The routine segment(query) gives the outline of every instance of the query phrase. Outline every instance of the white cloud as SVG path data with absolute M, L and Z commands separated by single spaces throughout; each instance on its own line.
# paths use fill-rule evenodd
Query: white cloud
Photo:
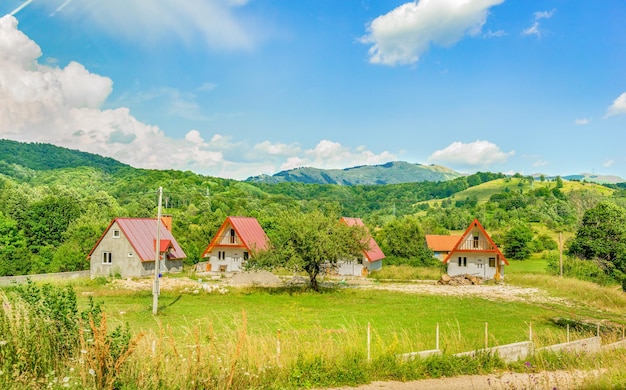
M 607 168 L 612 166 L 615 162 L 614 160 L 611 159 L 605 160 L 603 164 L 602 163 L 603 167 L 607 167 Z
M 554 9 L 550 11 L 538 11 L 533 14 L 533 22 L 531 26 L 523 30 L 522 33 L 524 35 L 536 35 L 537 37 L 541 37 L 541 32 L 540 27 L 541 25 L 539 21 L 542 19 L 548 19 L 552 17 L 557 10 Z
M 616 115 L 621 115 L 626 114 L 626 91 L 619 96 L 619 97 L 615 99 L 611 106 L 607 109 L 607 111 L 605 115 L 605 118 Z
M 579 125 L 586 125 L 590 123 L 591 121 L 591 119 L 589 118 L 577 118 L 576 120 L 575 118 L 574 124 Z
M 289 145 L 280 143 L 274 144 L 268 141 L 263 142 L 253 146 L 254 151 L 266 154 L 280 156 L 290 156 L 301 152 L 301 148 L 296 145 Z
M 505 163 L 510 156 L 514 155 L 514 151 L 506 152 L 502 152 L 498 146 L 490 142 L 478 140 L 472 143 L 454 142 L 445 148 L 434 152 L 429 156 L 428 160 L 432 162 L 444 165 L 464 167 L 486 167 L 498 163 Z
M 478 0 L 470 1 L 448 0 L 420 0 L 406 3 L 385 14 L 374 19 L 367 27 L 368 33 L 361 39 L 361 43 L 370 44 L 369 54 L 371 63 L 391 65 L 416 63 L 422 54 L 428 50 L 431 45 L 436 45 L 446 47 L 452 46 L 466 35 L 475 36 L 479 34 L 486 21 L 490 7 L 500 4 L 505 0 Z
M 148 1 L 142 0 L 108 0 L 104 1 L 73 2 L 69 5 L 65 2 L 62 7 L 57 7 L 58 2 L 47 2 L 43 4 L 50 9 L 52 16 L 87 19 L 93 24 L 111 35 L 135 42 L 144 43 L 149 39 L 154 45 L 174 38 L 181 40 L 190 46 L 202 42 L 212 48 L 229 49 L 247 49 L 252 47 L 257 35 L 249 30 L 251 23 L 239 19 L 235 14 L 237 9 L 246 5 L 248 0 L 187 0 L 183 1 L 171 0 Z
M 104 110 L 100 108 L 112 92 L 112 80 L 90 72 L 81 64 L 72 62 L 64 68 L 40 64 L 36 61 L 42 54 L 38 45 L 17 29 L 17 20 L 11 16 L 0 17 L 0 137 L 19 141 L 50 143 L 114 158 L 124 163 L 140 168 L 190 170 L 200 173 L 229 178 L 242 179 L 262 173 L 272 174 L 279 170 L 303 166 L 313 166 L 321 168 L 343 168 L 357 165 L 382 163 L 395 160 L 396 156 L 386 151 L 378 154 L 361 147 L 353 149 L 325 139 L 311 149 L 304 149 L 299 145 L 264 141 L 250 147 L 246 141 L 227 134 L 206 135 L 196 129 L 188 131 L 183 138 L 171 138 L 160 128 L 142 122 L 135 118 L 126 107 Z M 176 90 L 158 90 L 141 97 L 148 100 L 166 97 L 172 101 L 192 101 L 192 96 L 180 96 Z

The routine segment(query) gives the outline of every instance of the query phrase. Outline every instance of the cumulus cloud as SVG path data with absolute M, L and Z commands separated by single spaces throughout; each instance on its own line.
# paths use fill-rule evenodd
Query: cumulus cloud
M 479 35 L 488 15 L 490 7 L 500 4 L 505 0 L 476 0 L 470 1 L 448 0 L 420 0 L 406 3 L 385 14 L 374 19 L 367 27 L 368 34 L 361 38 L 361 42 L 370 45 L 369 54 L 371 63 L 388 65 L 407 64 L 416 63 L 422 54 L 428 50 L 431 45 L 447 47 L 452 46 L 466 35 L 475 36 Z
M 247 49 L 253 47 L 257 34 L 250 31 L 251 23 L 237 17 L 236 10 L 246 5 L 248 0 L 188 0 L 182 1 L 170 0 L 147 1 L 143 0 L 109 0 L 105 1 L 67 1 L 60 6 L 55 2 L 46 2 L 41 5 L 48 7 L 51 14 L 60 17 L 87 19 L 94 25 L 111 35 L 133 42 L 144 43 L 148 40 L 155 44 L 169 40 L 173 37 L 191 45 L 201 42 L 212 48 L 225 49 Z
M 542 19 L 548 19 L 552 17 L 557 10 L 554 9 L 550 11 L 538 11 L 533 14 L 533 21 L 532 25 L 522 31 L 522 35 L 534 35 L 541 38 L 540 21 Z
M 429 156 L 428 160 L 435 163 L 452 166 L 465 167 L 485 167 L 499 163 L 505 163 L 510 156 L 514 155 L 514 151 L 506 152 L 501 151 L 499 147 L 491 142 L 478 140 L 472 143 L 454 142 L 445 148 L 434 152 Z
M 626 114 L 626 92 L 624 92 L 617 98 L 614 101 L 608 109 L 605 115 L 605 118 L 608 117 L 616 115 L 621 115 Z
M 364 164 L 381 163 L 393 160 L 395 156 L 387 152 L 376 154 L 361 147 L 353 150 L 338 143 L 324 140 L 311 149 L 303 149 L 300 145 L 277 143 L 266 141 L 251 146 L 245 141 L 227 134 L 214 134 L 207 136 L 197 129 L 189 130 L 183 138 L 172 138 L 158 127 L 144 123 L 135 118 L 126 107 L 102 110 L 101 106 L 112 92 L 113 84 L 111 79 L 90 72 L 81 64 L 72 61 L 64 68 L 38 63 L 42 53 L 40 47 L 18 29 L 18 21 L 8 14 L 0 19 L 0 137 L 26 142 L 50 143 L 114 158 L 124 163 L 140 168 L 190 170 L 200 173 L 229 178 L 242 179 L 262 173 L 272 174 L 281 169 L 287 169 L 305 165 L 323 168 L 341 168 Z M 144 99 L 156 99 L 164 96 L 177 97 L 181 101 L 192 100 L 187 96 L 180 96 L 174 91 L 156 91 Z
M 586 125 L 590 123 L 591 121 L 591 119 L 589 118 L 577 118 L 579 119 L 575 119 L 574 124 L 579 125 Z

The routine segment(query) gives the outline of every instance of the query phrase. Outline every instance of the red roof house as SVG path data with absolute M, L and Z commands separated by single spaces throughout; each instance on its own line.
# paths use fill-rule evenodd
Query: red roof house
M 251 256 L 260 251 L 269 249 L 269 240 L 267 236 L 256 218 L 250 217 L 229 216 L 223 223 L 201 256 L 207 260 L 206 270 L 224 272 L 240 271 L 244 262 Z
M 451 276 L 467 274 L 478 276 L 487 279 L 495 279 L 498 281 L 504 278 L 504 265 L 509 265 L 508 261 L 477 219 L 474 219 L 457 242 L 452 249 L 443 260 L 443 263 L 448 265 L 448 274 Z
M 101 276 L 119 275 L 123 277 L 140 277 L 154 274 L 154 269 L 156 250 L 157 218 L 115 218 L 111 222 L 88 255 L 90 262 L 90 272 L 92 277 Z M 160 253 L 162 257 L 160 268 L 161 272 L 180 272 L 186 255 L 173 236 L 169 228 L 168 218 L 164 217 L 166 221 L 161 221 L 159 228 Z
M 372 236 L 368 232 L 368 249 L 363 251 L 363 257 L 355 260 L 344 261 L 338 262 L 338 273 L 341 275 L 367 275 L 368 273 L 382 268 L 382 261 L 385 257 L 383 252 Z M 348 226 L 359 226 L 367 229 L 363 221 L 359 218 L 341 217 L 340 222 Z

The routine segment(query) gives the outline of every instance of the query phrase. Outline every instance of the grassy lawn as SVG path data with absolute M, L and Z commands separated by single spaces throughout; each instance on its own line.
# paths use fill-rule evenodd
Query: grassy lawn
M 295 293 L 275 292 L 270 289 L 242 289 L 223 294 L 195 294 L 163 293 L 160 299 L 161 308 L 156 318 L 151 313 L 152 297 L 150 291 L 107 294 L 106 290 L 95 292 L 95 302 L 103 302 L 109 323 L 113 325 L 127 323 L 134 332 L 144 331 L 158 333 L 159 329 L 167 328 L 172 337 L 182 340 L 194 329 L 211 329 L 217 336 L 232 333 L 240 326 L 245 312 L 248 333 L 259 335 L 275 335 L 278 329 L 286 333 L 310 332 L 315 333 L 353 332 L 353 336 L 364 341 L 368 322 L 380 344 L 402 341 L 408 350 L 434 349 L 436 327 L 439 323 L 442 348 L 458 351 L 484 346 L 485 322 L 489 323 L 489 344 L 496 345 L 527 340 L 529 323 L 533 323 L 534 333 L 546 332 L 554 335 L 562 332 L 547 320 L 555 315 L 554 308 L 516 302 L 499 302 L 473 297 L 462 298 L 458 297 L 413 294 L 387 291 L 353 289 L 347 288 L 320 293 L 300 292 Z M 84 304 L 87 298 L 80 298 Z

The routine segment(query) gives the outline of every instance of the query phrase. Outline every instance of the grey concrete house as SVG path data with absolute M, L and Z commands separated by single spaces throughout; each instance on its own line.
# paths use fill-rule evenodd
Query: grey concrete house
M 119 275 L 124 278 L 131 277 L 140 277 L 154 275 L 155 266 L 157 218 L 114 218 L 87 257 L 90 262 L 90 277 Z M 182 271 L 185 254 L 171 233 L 171 217 L 165 216 L 160 223 L 159 231 L 160 273 Z

